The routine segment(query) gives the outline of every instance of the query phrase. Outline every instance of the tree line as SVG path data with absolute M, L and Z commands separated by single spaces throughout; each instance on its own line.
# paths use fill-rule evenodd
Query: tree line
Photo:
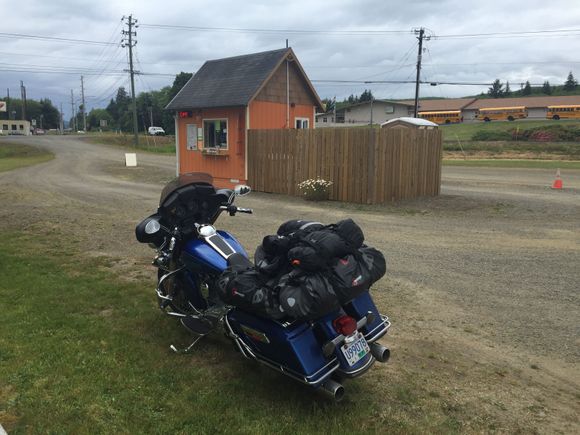
M 374 97 L 371 90 L 366 89 L 359 95 L 361 96 L 352 94 L 349 97 L 345 98 L 341 101 L 336 101 L 336 99 L 327 98 L 323 98 L 322 102 L 325 108 L 325 112 L 328 113 L 340 108 L 351 105 L 364 102 L 371 101 Z
M 159 90 L 139 93 L 136 98 L 137 118 L 139 131 L 146 131 L 148 127 L 153 126 L 162 127 L 167 134 L 174 134 L 175 128 L 173 113 L 163 110 L 192 76 L 192 73 L 181 72 L 177 74 L 171 86 L 166 86 Z M 92 109 L 87 115 L 87 130 L 110 130 L 128 132 L 133 132 L 133 115 L 130 95 L 124 87 L 120 87 L 117 91 L 115 97 L 111 99 L 105 109 Z M 81 106 L 76 116 L 77 126 L 83 126 Z
M 58 128 L 60 123 L 60 112 L 52 103 L 50 99 L 46 98 L 38 101 L 31 99 L 27 99 L 25 107 L 26 117 L 28 121 L 36 120 L 37 126 L 39 128 L 49 129 Z M 7 102 L 7 112 L 0 112 L 0 119 L 4 120 L 9 119 L 23 119 L 23 103 L 21 99 L 10 98 Z
M 532 87 L 529 81 L 527 81 L 522 85 L 520 90 L 512 91 L 508 80 L 504 85 L 498 78 L 493 82 L 492 86 L 488 89 L 487 93 L 488 97 L 497 98 L 527 96 L 534 94 L 554 95 L 555 94 L 564 95 L 568 93 L 572 93 L 576 91 L 578 84 L 572 72 L 569 72 L 566 80 L 563 85 L 552 86 L 549 81 L 545 81 L 542 86 Z
M 174 122 L 173 113 L 163 110 L 192 76 L 192 73 L 181 72 L 177 74 L 171 86 L 167 86 L 159 90 L 140 93 L 136 99 L 139 131 L 143 131 L 152 126 L 160 126 L 169 134 L 174 134 Z M 133 115 L 130 96 L 125 88 L 120 87 L 105 109 L 97 108 L 90 110 L 87 114 L 87 130 L 110 130 L 128 132 L 133 132 Z M 60 112 L 52 103 L 50 99 L 46 98 L 38 101 L 26 98 L 25 117 L 28 121 L 36 120 L 36 128 L 58 129 L 60 125 Z M 7 112 L 0 112 L 0 119 L 23 119 L 23 104 L 21 99 L 9 98 Z M 84 129 L 82 103 L 76 110 L 75 118 L 71 117 L 68 121 L 69 128 Z

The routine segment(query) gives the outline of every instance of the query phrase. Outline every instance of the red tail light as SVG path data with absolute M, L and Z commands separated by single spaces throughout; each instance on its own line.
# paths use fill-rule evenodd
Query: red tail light
M 357 329 L 357 323 L 355 319 L 346 315 L 336 318 L 333 322 L 333 326 L 336 332 L 345 336 L 349 336 L 354 333 Z

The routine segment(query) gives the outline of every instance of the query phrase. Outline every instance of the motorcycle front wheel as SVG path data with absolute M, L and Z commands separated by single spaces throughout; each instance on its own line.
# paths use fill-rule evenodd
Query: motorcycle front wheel
M 164 309 L 168 307 L 174 312 L 187 315 L 198 314 L 207 308 L 207 303 L 200 289 L 201 283 L 197 283 L 190 277 L 188 277 L 185 271 L 181 271 L 163 281 L 159 288 L 162 295 L 171 298 L 170 300 L 158 298 L 159 305 Z M 159 269 L 158 272 L 158 282 L 160 282 L 162 277 L 169 272 Z

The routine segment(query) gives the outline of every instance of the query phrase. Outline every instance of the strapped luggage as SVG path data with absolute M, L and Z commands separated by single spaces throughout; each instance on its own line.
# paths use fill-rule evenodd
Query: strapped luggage
M 224 271 L 218 284 L 223 301 L 259 315 L 277 320 L 282 318 L 303 319 L 313 319 L 328 313 L 358 296 L 386 273 L 386 262 L 383 254 L 374 248 L 363 246 L 364 235 L 360 227 L 351 219 L 345 219 L 331 225 L 323 225 L 318 222 L 291 219 L 280 226 L 276 235 L 266 236 L 256 250 L 254 259 L 255 267 L 248 266 L 242 267 L 233 265 Z

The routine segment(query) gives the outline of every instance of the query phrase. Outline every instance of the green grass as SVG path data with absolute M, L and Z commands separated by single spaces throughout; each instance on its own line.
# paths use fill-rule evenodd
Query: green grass
M 553 169 L 580 169 L 580 161 L 543 160 L 504 159 L 471 159 L 467 160 L 443 160 L 443 166 L 463 166 L 486 167 L 524 168 Z
M 175 154 L 175 136 L 157 136 L 155 137 L 142 134 L 143 135 L 139 135 L 139 145 L 136 150 L 148 152 L 166 154 Z M 102 133 L 93 133 L 84 137 L 84 139 L 92 143 L 93 143 L 117 146 L 134 150 L 134 136 L 126 134 Z
M 518 128 L 521 130 L 536 127 L 555 125 L 564 125 L 572 127 L 580 127 L 580 120 L 561 120 L 557 121 L 551 120 L 517 120 L 512 122 L 506 121 L 478 122 L 445 125 L 439 126 L 443 133 L 444 141 L 448 142 L 467 141 L 471 140 L 473 134 L 479 131 L 510 131 Z
M 389 432 L 393 433 L 456 432 L 462 429 L 455 416 L 441 410 L 441 399 L 429 394 L 413 377 L 393 373 L 379 377 L 376 370 L 347 384 L 347 397 L 338 405 L 322 399 L 298 383 L 243 359 L 230 342 L 219 335 L 203 340 L 191 355 L 176 355 L 168 349 L 168 344 L 187 345 L 190 338 L 175 320 L 161 314 L 155 304 L 152 288 L 154 273 L 145 281 L 123 279 L 110 270 L 115 259 L 83 258 L 78 247 L 63 234 L 32 234 L 0 232 L 0 277 L 0 421 L 9 433 L 305 433 Z M 136 264 L 135 269 L 146 268 L 146 264 Z
M 463 151 L 467 153 L 486 152 L 496 155 L 500 155 L 506 152 L 524 154 L 552 154 L 564 156 L 580 158 L 580 142 L 549 142 L 505 141 L 486 142 L 474 141 L 468 141 L 464 142 L 443 142 L 443 150 L 450 152 L 459 152 Z
M 48 151 L 40 148 L 20 143 L 0 142 L 0 172 L 7 171 L 48 161 L 53 159 L 54 155 Z

